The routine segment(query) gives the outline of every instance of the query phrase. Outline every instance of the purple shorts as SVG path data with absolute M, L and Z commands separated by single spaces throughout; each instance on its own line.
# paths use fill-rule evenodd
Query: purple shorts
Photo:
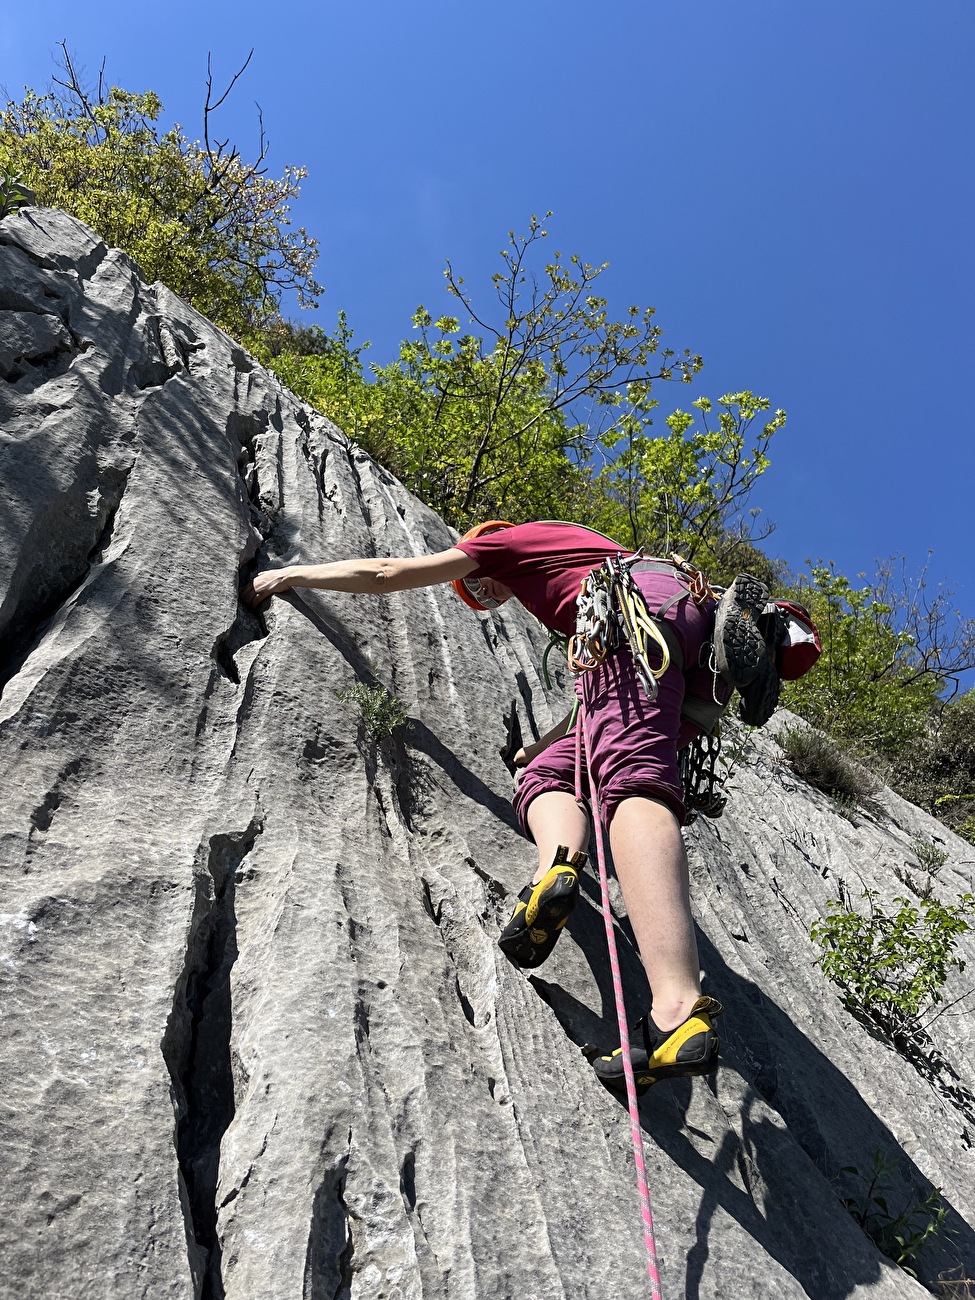
M 650 701 L 643 690 L 627 648 L 623 647 L 596 670 L 582 674 L 576 683 L 576 692 L 584 701 L 591 747 L 588 770 L 597 787 L 604 822 L 608 828 L 619 802 L 631 796 L 656 798 L 672 810 L 682 825 L 686 816 L 678 770 L 678 752 L 702 730 L 680 715 L 686 690 L 696 697 L 726 699 L 730 688 L 706 666 L 699 666 L 712 637 L 715 604 L 711 601 L 699 608 L 689 597 L 676 603 L 664 616 L 675 631 L 684 654 L 684 673 L 672 666 L 659 681 L 657 699 Z M 540 753 L 524 770 L 512 803 L 522 831 L 531 839 L 527 821 L 528 805 L 541 794 L 554 791 L 575 794 L 576 737 L 572 732 Z M 665 573 L 636 573 L 635 578 L 652 612 L 684 584 Z M 583 792 L 588 794 L 587 773 L 583 772 Z

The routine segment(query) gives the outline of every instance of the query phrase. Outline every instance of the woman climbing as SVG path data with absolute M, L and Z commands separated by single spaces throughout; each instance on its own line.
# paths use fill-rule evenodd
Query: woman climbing
M 718 1045 L 712 1022 L 721 1005 L 701 995 L 699 958 L 690 907 L 688 870 L 681 829 L 686 816 L 678 770 L 678 750 L 701 731 L 686 715 L 685 699 L 726 701 L 733 684 L 744 690 L 769 679 L 768 653 L 757 621 L 769 593 L 755 578 L 738 578 L 723 601 L 716 634 L 714 598 L 691 599 L 686 576 L 667 560 L 636 565 L 633 575 L 651 610 L 657 610 L 675 650 L 651 700 L 625 647 L 580 676 L 575 689 L 585 712 L 588 737 L 587 777 L 596 790 L 618 877 L 652 992 L 652 1003 L 630 1052 L 639 1091 L 668 1076 L 707 1073 L 716 1068 Z M 391 593 L 451 581 L 469 605 L 487 610 L 515 598 L 549 629 L 570 636 L 576 632 L 577 604 L 583 581 L 610 556 L 628 555 L 615 542 L 581 525 L 548 522 L 517 525 L 500 522 L 474 530 L 446 551 L 420 558 L 353 559 L 258 573 L 245 595 L 253 605 L 294 586 L 359 593 Z M 576 900 L 590 834 L 589 810 L 576 799 L 576 741 L 566 721 L 515 758 L 525 767 L 513 802 L 521 829 L 538 847 L 538 867 L 501 935 L 500 947 L 517 966 L 536 967 L 549 956 Z M 625 1089 L 620 1049 L 593 1062 L 598 1076 L 613 1092 Z M 712 642 L 723 679 L 710 667 Z

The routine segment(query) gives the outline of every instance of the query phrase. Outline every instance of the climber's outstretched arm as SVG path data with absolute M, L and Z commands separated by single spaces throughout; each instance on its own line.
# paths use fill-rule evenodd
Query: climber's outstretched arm
M 517 750 L 511 760 L 516 767 L 524 767 L 553 743 L 566 735 L 576 716 L 576 709 L 571 709 L 563 719 L 537 741 Z
M 439 553 L 421 557 L 349 559 L 318 565 L 297 565 L 258 573 L 243 593 L 248 603 L 256 606 L 270 596 L 295 587 L 300 587 L 357 593 L 382 594 L 434 585 L 465 577 L 477 567 L 476 562 L 459 549 L 451 548 Z

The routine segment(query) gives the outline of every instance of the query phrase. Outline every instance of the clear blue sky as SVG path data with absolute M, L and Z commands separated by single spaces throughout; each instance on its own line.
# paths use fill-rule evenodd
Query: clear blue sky
M 488 281 L 507 230 L 550 208 L 553 246 L 612 264 L 604 282 L 613 307 L 654 304 L 671 344 L 701 352 L 707 364 L 693 392 L 674 386 L 673 405 L 747 386 L 790 413 L 758 500 L 779 526 L 769 548 L 797 567 L 807 557 L 830 557 L 848 574 L 871 569 L 876 558 L 903 552 L 917 565 L 933 547 L 933 573 L 951 579 L 964 612 L 975 616 L 972 407 L 967 392 L 975 339 L 975 157 L 975 4 L 970 0 L 819 0 L 817 4 L 761 0 L 591 4 L 591 0 L 397 3 L 185 3 L 146 7 L 105 0 L 86 8 L 52 0 L 40 7 L 9 6 L 0 33 L 0 81 L 12 95 L 47 83 L 61 38 L 92 75 L 105 55 L 109 80 L 131 89 L 153 88 L 191 136 L 199 133 L 206 54 L 212 50 L 218 77 L 230 75 L 254 45 L 254 59 L 226 109 L 222 127 L 246 152 L 256 140 L 255 99 L 263 109 L 275 173 L 290 161 L 310 168 L 295 217 L 322 241 L 318 277 L 327 288 L 317 319 L 328 329 L 341 307 L 376 361 L 389 360 L 418 302 L 438 308 L 443 262 L 449 257 L 471 285 Z

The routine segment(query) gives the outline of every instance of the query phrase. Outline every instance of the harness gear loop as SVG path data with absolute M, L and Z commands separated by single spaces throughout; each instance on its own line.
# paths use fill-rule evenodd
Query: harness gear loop
M 651 1300 L 662 1300 L 654 1227 L 633 1068 L 630 1054 L 629 1035 L 615 933 L 610 905 L 601 808 L 595 783 L 590 778 L 589 787 L 592 800 L 592 817 L 595 832 L 603 917 L 612 976 L 633 1149 L 644 1232 Z M 580 806 L 585 806 L 582 790 L 582 762 L 584 753 L 591 753 L 591 743 L 586 718 L 586 706 L 584 698 L 578 710 L 576 726 L 576 751 L 575 796 Z M 583 684 L 583 696 L 587 692 Z
M 557 648 L 561 654 L 567 657 L 568 651 L 569 638 L 560 633 L 553 631 L 544 652 L 542 660 L 542 673 L 545 686 L 547 690 L 552 690 L 552 683 L 548 668 L 548 660 L 552 650 Z

